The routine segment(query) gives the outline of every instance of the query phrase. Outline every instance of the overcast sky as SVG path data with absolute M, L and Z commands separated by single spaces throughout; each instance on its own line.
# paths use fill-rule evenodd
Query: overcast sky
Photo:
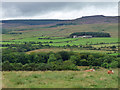
M 118 16 L 118 3 L 116 2 L 95 2 L 80 2 L 82 3 L 74 2 L 44 2 L 45 3 L 41 2 L 3 2 L 2 5 L 2 19 L 73 19 L 78 18 L 84 16 L 98 15 L 113 16 Z

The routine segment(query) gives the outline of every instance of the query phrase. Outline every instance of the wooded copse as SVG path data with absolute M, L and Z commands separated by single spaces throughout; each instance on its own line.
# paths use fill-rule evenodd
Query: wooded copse
M 91 35 L 93 37 L 110 37 L 112 36 L 108 33 L 100 32 L 77 32 L 70 34 L 71 39 L 73 36 L 78 36 Z
M 13 70 L 17 71 L 22 70 L 30 71 L 34 71 L 43 70 L 41 71 L 50 70 L 80 70 L 76 67 L 79 66 L 93 66 L 97 67 L 112 68 L 116 68 L 120 66 L 118 62 L 118 61 L 120 58 L 116 56 L 112 56 L 105 54 L 93 53 L 95 54 L 89 53 L 84 53 L 72 52 L 62 51 L 54 53 L 55 52 L 44 53 L 46 52 L 33 53 L 27 54 L 23 52 L 13 52 L 9 50 L 10 51 L 4 50 L 3 49 L 2 62 L 2 70 L 5 71 L 9 71 Z

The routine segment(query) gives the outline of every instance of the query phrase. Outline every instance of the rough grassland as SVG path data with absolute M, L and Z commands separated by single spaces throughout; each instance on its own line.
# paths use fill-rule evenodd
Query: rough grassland
M 21 30 L 21 29 L 23 30 L 27 28 L 28 29 L 23 32 L 21 33 L 23 34 L 16 34 L 18 35 L 14 34 L 16 35 L 10 34 L 3 34 L 2 36 L 4 41 L 5 40 L 9 40 L 22 38 L 26 38 L 36 36 L 43 36 L 41 35 L 47 36 L 51 36 L 49 37 L 53 36 L 57 36 L 62 37 L 60 36 L 64 37 L 69 36 L 71 33 L 76 32 L 85 32 L 83 31 L 90 32 L 105 32 L 110 33 L 112 37 L 118 37 L 118 25 L 117 23 L 113 24 L 93 24 L 77 25 L 68 25 L 60 26 L 52 28 L 46 27 L 47 28 L 42 28 L 37 26 L 27 27 L 28 26 L 24 27 L 17 27 L 13 29 L 17 31 L 14 32 L 22 32 L 17 30 Z
M 116 72 L 112 75 L 108 75 L 107 73 L 107 69 L 101 69 L 94 72 L 75 71 L 16 71 L 6 72 L 8 71 L 3 72 L 3 88 L 117 88 L 118 86 L 118 69 L 114 69 L 114 72 Z

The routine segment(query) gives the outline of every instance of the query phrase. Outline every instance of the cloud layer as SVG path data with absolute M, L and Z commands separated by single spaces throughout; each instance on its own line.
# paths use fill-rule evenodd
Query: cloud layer
M 3 15 L 2 19 L 73 19 L 78 18 L 83 16 L 98 15 L 113 16 L 117 16 L 118 14 L 118 7 L 117 3 L 113 2 L 109 3 L 111 2 L 89 2 L 91 3 L 85 2 L 80 2 L 82 3 L 74 2 L 76 3 L 72 2 L 71 3 L 69 2 L 43 2 L 45 3 L 41 2 L 4 2 L 2 5 L 2 17 Z

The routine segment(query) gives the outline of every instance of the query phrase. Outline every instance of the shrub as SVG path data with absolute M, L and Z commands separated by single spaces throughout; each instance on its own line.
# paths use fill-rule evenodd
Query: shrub
M 70 57 L 70 53 L 66 51 L 62 51 L 58 53 L 61 55 L 61 56 L 63 60 L 64 61 L 69 59 Z
M 92 67 L 92 65 L 90 65 L 89 68 L 90 70 Z
M 108 62 L 107 64 L 106 62 L 101 65 L 101 66 L 105 68 L 109 68 Z
M 50 54 L 49 56 L 48 63 L 53 62 L 57 60 L 54 54 Z
M 113 68 L 117 68 L 118 66 L 118 61 L 112 61 L 112 63 L 110 63 L 109 67 Z
M 96 69 L 100 69 L 100 66 L 96 66 Z
M 77 70 L 77 67 L 76 66 L 72 61 L 68 60 L 66 61 L 64 61 L 62 65 L 64 71 L 65 70 Z

